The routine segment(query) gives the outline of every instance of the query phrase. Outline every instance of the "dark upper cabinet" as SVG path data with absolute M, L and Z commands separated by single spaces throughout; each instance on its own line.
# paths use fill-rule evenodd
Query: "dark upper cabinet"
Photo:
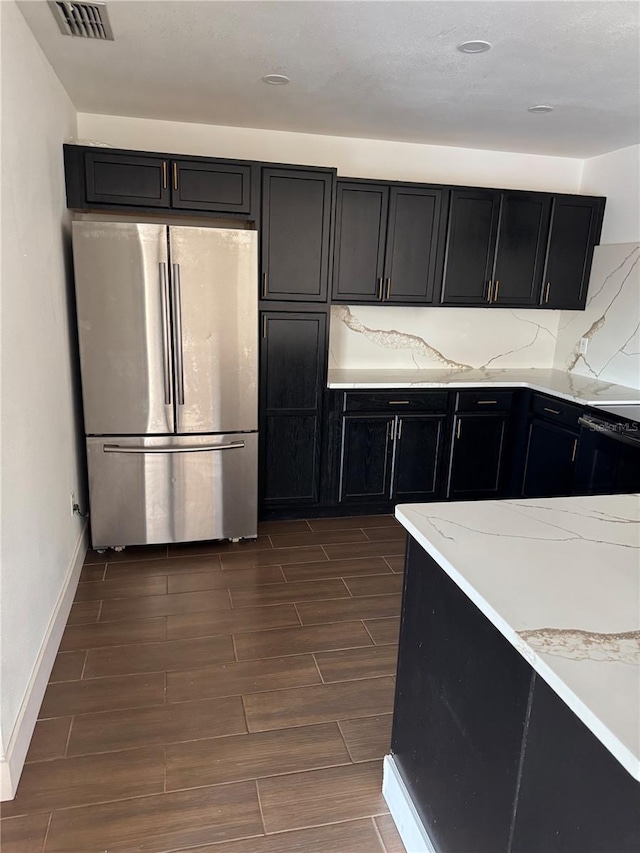
M 541 298 L 541 307 L 560 309 L 583 309 L 585 305 L 594 248 L 599 241 L 604 211 L 604 199 L 578 196 L 555 196 L 553 200 L 549 237 Z
M 454 418 L 452 443 L 447 495 L 451 499 L 464 499 L 478 497 L 492 498 L 499 497 L 501 492 L 506 454 L 508 415 L 458 415 Z
M 500 193 L 492 190 L 472 189 L 454 189 L 451 193 L 449 219 L 447 232 L 445 262 L 441 301 L 445 305 L 487 305 L 490 301 L 490 283 L 492 279 L 500 205 Z
M 530 422 L 525 453 L 525 461 L 522 496 L 527 497 L 541 497 L 569 495 L 573 491 L 574 468 L 578 444 L 578 433 L 566 427 L 533 417 Z
M 333 299 L 361 302 L 381 301 L 383 296 L 384 253 L 389 193 L 389 187 L 381 185 L 338 182 L 336 200 L 336 229 L 333 274 Z
M 322 404 L 326 353 L 326 312 L 295 313 L 268 312 L 261 315 L 260 416 L 260 487 L 262 508 L 316 503 L 318 499 Z
M 538 193 L 509 192 L 502 194 L 500 218 L 495 265 L 492 277 L 491 305 L 536 306 L 539 302 L 545 258 L 551 203 L 551 197 Z
M 444 224 L 448 191 L 436 188 L 432 189 L 394 186 L 390 191 L 384 274 L 383 300 L 391 302 L 415 302 L 421 304 L 433 303 L 435 289 L 441 280 L 445 231 Z
M 228 213 L 249 213 L 251 208 L 251 168 L 249 164 L 225 164 L 204 159 L 198 160 L 171 160 L 171 203 L 174 208 L 205 211 L 216 211 Z
M 326 301 L 328 286 L 331 207 L 333 175 L 331 171 L 264 169 L 262 179 L 261 264 L 262 299 L 309 301 Z
M 166 158 L 159 157 L 115 154 L 103 149 L 92 149 L 84 154 L 84 171 L 86 202 L 102 204 L 125 205 L 133 205 L 168 208 L 171 202 L 171 194 L 169 181 L 170 163 Z

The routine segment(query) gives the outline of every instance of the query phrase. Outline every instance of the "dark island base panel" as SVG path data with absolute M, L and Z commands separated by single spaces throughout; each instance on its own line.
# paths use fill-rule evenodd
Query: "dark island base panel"
M 640 849 L 640 784 L 633 778 L 414 539 L 409 538 L 391 752 L 393 760 L 436 853 L 637 853 Z

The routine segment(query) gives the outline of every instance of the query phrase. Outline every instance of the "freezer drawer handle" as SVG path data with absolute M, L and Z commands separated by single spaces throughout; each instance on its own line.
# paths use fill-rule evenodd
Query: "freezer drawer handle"
M 177 404 L 181 406 L 184 405 L 184 384 L 183 361 L 182 322 L 180 268 L 179 264 L 173 264 L 173 289 L 172 293 L 173 299 L 174 349 L 175 353 L 176 373 L 176 390 Z
M 102 451 L 106 453 L 159 454 L 164 454 L 226 450 L 241 449 L 245 447 L 245 443 L 241 441 L 226 444 L 210 445 L 158 447 L 133 446 L 127 447 L 105 444 Z

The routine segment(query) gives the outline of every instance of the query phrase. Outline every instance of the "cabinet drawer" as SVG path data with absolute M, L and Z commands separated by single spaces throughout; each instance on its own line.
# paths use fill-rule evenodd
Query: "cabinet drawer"
M 554 422 L 561 423 L 568 426 L 578 428 L 578 419 L 582 412 L 582 408 L 567 402 L 558 399 L 537 394 L 533 394 L 531 400 L 531 411 L 539 416 Z
M 447 412 L 448 392 L 442 391 L 415 393 L 402 389 L 377 392 L 349 392 L 344 395 L 344 410 L 348 412 L 369 412 L 400 413 L 416 412 L 438 414 L 443 414 Z
M 513 391 L 496 391 L 491 389 L 480 391 L 462 391 L 457 393 L 456 402 L 456 412 L 485 412 L 490 413 L 496 411 L 509 411 L 512 405 Z

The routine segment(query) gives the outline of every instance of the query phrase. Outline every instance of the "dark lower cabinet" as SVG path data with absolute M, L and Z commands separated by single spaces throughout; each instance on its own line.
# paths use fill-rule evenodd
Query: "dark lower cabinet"
M 565 427 L 533 417 L 530 421 L 525 454 L 524 476 L 521 495 L 524 497 L 542 497 L 565 496 L 572 493 L 574 481 L 574 470 L 579 438 L 578 433 Z
M 433 560 L 411 537 L 406 564 L 391 752 L 405 784 L 438 853 L 507 853 L 531 675 L 529 665 Z
M 396 429 L 396 442 L 392 498 L 398 502 L 421 501 L 433 500 L 440 495 L 441 466 L 444 443 L 446 417 L 403 416 L 398 418 Z
M 383 501 L 391 499 L 391 488 L 390 481 L 395 417 L 382 416 L 348 416 L 343 419 L 342 452 L 339 499 L 343 502 Z
M 260 485 L 261 505 L 263 509 L 308 506 L 318 503 L 323 390 L 326 355 L 326 312 L 266 312 L 261 315 L 260 414 Z
M 508 415 L 475 415 L 457 414 L 454 419 L 447 496 L 453 499 L 468 499 L 478 497 L 495 498 L 500 496 L 502 488 L 507 446 Z

